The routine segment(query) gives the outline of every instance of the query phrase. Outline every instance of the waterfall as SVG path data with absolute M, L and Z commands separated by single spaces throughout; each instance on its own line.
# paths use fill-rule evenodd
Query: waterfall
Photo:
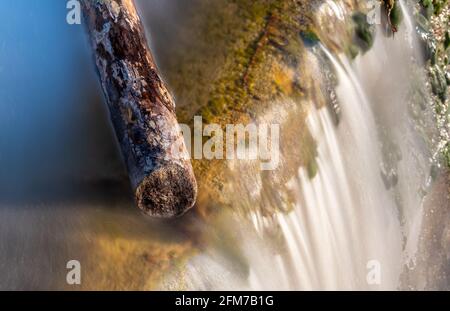
M 296 195 L 294 209 L 286 213 L 277 213 L 272 222 L 279 228 L 284 244 L 281 250 L 263 241 L 263 235 L 259 229 L 252 233 L 250 229 L 243 229 L 248 223 L 233 224 L 235 231 L 243 230 L 242 251 L 249 268 L 248 274 L 234 272 L 219 253 L 200 254 L 189 263 L 185 278 L 190 280 L 187 288 L 200 289 L 245 289 L 262 290 L 266 289 L 337 290 L 363 289 L 374 290 L 399 289 L 399 279 L 404 266 L 413 262 L 417 246 L 422 214 L 422 200 L 427 187 L 430 167 L 428 149 L 418 132 L 417 124 L 408 114 L 410 102 L 407 95 L 418 78 L 424 85 L 420 70 L 420 60 L 412 22 L 406 6 L 400 2 L 405 21 L 394 38 L 385 36 L 380 26 L 372 49 L 351 62 L 343 55 L 335 56 L 321 43 L 312 50 L 310 57 L 321 55 L 330 62 L 339 82 L 336 91 L 343 117 L 336 127 L 327 108 L 311 108 L 307 118 L 308 128 L 318 145 L 317 163 L 318 173 L 314 178 L 310 178 L 305 167 L 298 168 L 298 174 L 287 185 Z M 379 281 L 371 282 L 368 275 L 374 264 L 379 270 Z M 251 217 L 256 228 L 265 219 L 255 211 Z

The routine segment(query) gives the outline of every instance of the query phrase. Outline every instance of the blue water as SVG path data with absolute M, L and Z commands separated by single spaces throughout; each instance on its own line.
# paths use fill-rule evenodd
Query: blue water
M 0 179 L 0 201 L 10 197 L 18 197 L 23 199 L 36 193 L 51 192 L 55 185 L 62 186 L 87 179 L 118 178 L 124 175 L 122 164 L 118 155 L 95 70 L 84 29 L 82 25 L 69 25 L 66 21 L 66 1 L 56 0 L 2 0 L 0 4 Z

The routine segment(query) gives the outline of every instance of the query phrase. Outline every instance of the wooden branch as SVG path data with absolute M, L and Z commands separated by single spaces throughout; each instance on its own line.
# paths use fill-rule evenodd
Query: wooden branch
M 117 137 L 120 143 L 135 194 L 138 207 L 149 215 L 159 217 L 169 217 L 181 215 L 195 204 L 197 187 L 193 171 L 176 118 L 174 102 L 159 74 L 146 40 L 144 30 L 134 4 L 133 0 L 82 0 L 82 6 L 101 82 Z

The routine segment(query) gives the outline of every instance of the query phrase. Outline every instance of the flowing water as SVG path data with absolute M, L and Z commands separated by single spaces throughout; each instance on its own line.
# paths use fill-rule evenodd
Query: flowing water
M 62 72 L 41 73 L 38 86 L 47 81 L 41 89 L 58 89 L 46 97 L 32 98 L 11 84 L 8 94 L 2 93 L 2 132 L 7 133 L 18 127 L 16 141 L 2 134 L 0 158 L 6 168 L 0 172 L 1 195 L 0 212 L 0 289 L 73 289 L 65 283 L 66 261 L 79 259 L 85 272 L 84 288 L 123 289 L 275 289 L 398 289 L 405 265 L 414 266 L 423 215 L 422 202 L 431 184 L 430 175 L 432 147 L 427 142 L 430 114 L 425 108 L 417 119 L 411 111 L 417 107 L 410 96 L 413 89 L 424 91 L 423 104 L 428 96 L 420 66 L 421 57 L 408 7 L 401 1 L 404 21 L 394 38 L 385 35 L 382 26 L 378 27 L 373 49 L 351 61 L 344 55 L 335 55 L 326 45 L 318 44 L 308 50 L 306 57 L 319 78 L 324 67 L 333 72 L 338 82 L 336 92 L 339 108 L 339 123 L 334 119 L 332 107 L 316 107 L 314 103 L 307 104 L 306 125 L 317 143 L 317 174 L 311 178 L 308 169 L 286 160 L 292 175 L 287 183 L 267 182 L 249 163 L 245 170 L 236 163 L 228 191 L 235 194 L 232 212 L 224 212 L 217 224 L 205 224 L 193 215 L 168 223 L 142 218 L 133 206 L 122 165 L 107 122 L 93 71 L 89 69 L 89 52 L 81 30 L 66 29 L 48 40 L 68 40 L 66 34 L 72 34 L 67 50 L 61 51 L 43 43 L 33 45 L 43 55 L 50 55 L 27 65 L 23 60 L 30 57 L 26 43 L 39 37 L 24 31 L 17 38 L 26 47 L 16 53 L 0 42 L 0 56 L 8 57 L 17 70 L 35 65 L 34 72 L 52 67 L 50 59 L 63 69 L 84 78 L 59 81 Z M 288 99 L 260 117 L 260 121 L 288 122 L 291 116 L 301 118 L 305 112 L 298 108 L 300 104 Z M 20 11 L 47 15 L 34 1 L 18 1 Z M 160 14 L 162 29 L 175 26 L 162 17 L 170 2 L 150 1 Z M 38 101 L 48 113 L 36 129 L 29 126 L 31 114 L 40 119 L 41 108 L 28 103 Z M 0 80 L 8 82 L 5 72 L 14 73 L 12 66 L 4 62 L 0 67 Z M 44 184 L 45 192 L 24 203 L 19 199 L 39 191 L 35 184 Z M 380 271 L 380 281 L 373 283 L 368 274 L 374 267 Z M 44 27 L 31 19 L 24 27 L 34 30 Z M 276 206 L 279 211 L 269 216 L 261 211 L 268 206 Z M 171 259 L 175 256 L 185 257 L 184 263 L 171 267 Z M 173 273 L 155 276 L 155 272 L 168 266 Z M 58 22 L 56 17 L 48 16 L 44 28 Z M 210 237 L 207 243 L 194 243 L 198 235 Z M 30 76 L 31 94 L 41 94 Z M 74 51 L 83 51 L 81 66 Z M 331 12 L 343 13 L 332 1 Z M 155 39 L 158 52 L 158 40 L 164 41 L 165 32 Z M 295 145 L 295 136 L 282 149 Z M 286 192 L 292 196 L 289 204 L 285 198 Z M 65 11 L 61 6 L 55 15 Z M 43 149 L 36 141 L 44 141 Z M 56 57 L 64 53 L 67 59 Z M 54 176 L 53 171 L 64 172 Z

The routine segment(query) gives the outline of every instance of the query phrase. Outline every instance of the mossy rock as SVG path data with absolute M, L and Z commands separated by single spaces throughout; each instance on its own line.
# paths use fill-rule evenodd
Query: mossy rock
M 355 24 L 355 44 L 360 47 L 363 52 L 367 52 L 373 45 L 374 41 L 374 33 L 375 31 L 373 25 L 370 25 L 367 20 L 367 15 L 361 12 L 357 12 L 353 14 L 352 18 Z
M 434 14 L 439 14 L 445 6 L 447 4 L 448 0 L 433 0 L 434 12 Z
M 391 12 L 390 17 L 390 21 L 392 25 L 393 26 L 398 29 L 399 26 L 403 19 L 403 14 L 400 7 L 398 0 L 396 0 Z
M 450 31 L 448 31 L 445 33 L 444 48 L 446 51 L 450 45 Z
M 432 91 L 435 95 L 439 97 L 439 99 L 444 103 L 447 98 L 447 81 L 446 77 L 444 73 L 439 67 L 440 66 L 434 66 L 434 67 L 431 71 L 430 81 L 431 85 Z
M 278 103 L 295 102 L 289 109 L 297 111 L 297 119 L 293 123 L 300 128 L 301 134 L 285 140 L 296 141 L 299 150 L 282 153 L 283 159 L 296 170 L 287 169 L 278 175 L 282 177 L 297 173 L 300 166 L 306 167 L 315 155 L 315 146 L 305 122 L 308 101 L 310 81 L 314 81 L 312 74 L 304 65 L 305 41 L 318 42 L 319 38 L 313 20 L 313 4 L 307 1 L 265 0 L 196 0 L 191 3 L 196 14 L 188 14 L 177 29 L 182 29 L 174 44 L 174 50 L 164 52 L 172 56 L 164 58 L 164 74 L 174 93 L 177 103 L 177 114 L 180 122 L 192 126 L 193 116 L 202 115 L 204 123 L 216 123 L 223 127 L 227 124 L 248 124 L 272 109 L 279 110 Z M 193 164 L 199 187 L 198 212 L 206 218 L 228 206 L 236 190 L 228 188 L 228 182 L 232 176 L 227 161 L 194 160 Z M 285 135 L 290 131 L 282 130 L 281 136 Z M 239 200 L 234 200 L 233 207 L 239 204 Z
M 446 166 L 450 168 L 450 143 L 447 143 L 447 144 L 443 150 L 443 160 Z
M 320 40 L 318 36 L 313 29 L 310 28 L 300 32 L 300 35 L 303 41 L 306 45 L 311 46 L 316 44 L 321 41 Z

